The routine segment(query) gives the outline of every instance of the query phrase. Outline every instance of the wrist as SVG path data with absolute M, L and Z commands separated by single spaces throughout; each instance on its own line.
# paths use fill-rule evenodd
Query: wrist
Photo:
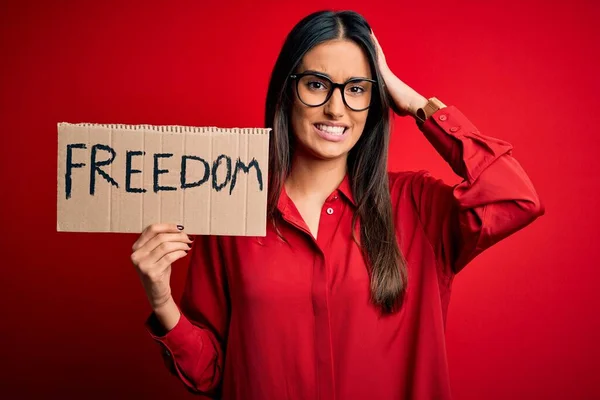
M 158 307 L 153 309 L 155 315 L 158 320 L 165 330 L 167 332 L 173 329 L 177 324 L 180 318 L 181 314 L 177 305 L 171 296 L 167 301 Z
M 422 107 L 418 108 L 416 114 L 415 119 L 418 125 L 420 126 L 425 123 L 426 120 L 441 108 L 445 108 L 446 106 L 445 104 L 435 97 L 430 97 L 427 101 Z
M 413 101 L 411 101 L 409 110 L 410 114 L 413 118 L 417 119 L 417 114 L 418 110 L 423 108 L 427 105 L 428 101 L 429 100 L 425 97 L 417 93 L 416 96 Z
M 174 302 L 174 300 L 169 290 L 169 293 L 156 299 L 150 299 L 150 304 L 153 311 L 155 312 L 163 308 L 170 302 Z

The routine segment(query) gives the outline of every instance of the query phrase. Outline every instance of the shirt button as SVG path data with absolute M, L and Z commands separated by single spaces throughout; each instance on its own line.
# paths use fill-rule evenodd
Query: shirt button
M 329 207 L 329 209 L 328 207 L 326 211 L 329 215 L 333 214 L 334 211 L 333 208 Z
M 441 114 L 443 115 L 439 116 L 439 120 L 441 121 L 445 121 L 447 120 L 447 116 L 445 114 Z
M 461 127 L 451 127 L 450 130 L 450 132 L 454 132 L 453 133 L 458 131 L 460 128 Z

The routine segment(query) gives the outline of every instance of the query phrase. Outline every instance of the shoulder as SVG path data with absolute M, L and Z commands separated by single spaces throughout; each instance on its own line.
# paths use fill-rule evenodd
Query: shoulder
M 388 171 L 388 176 L 391 187 L 398 184 L 402 185 L 421 176 L 426 175 L 430 175 L 429 171 L 425 170 L 412 170 L 410 171 Z
M 434 176 L 427 170 L 416 170 L 412 171 L 388 172 L 390 194 L 392 205 L 396 207 L 399 203 L 406 202 L 411 204 L 420 203 L 427 197 L 438 197 L 435 195 L 443 192 L 447 192 L 453 189 L 441 179 Z
M 427 171 L 420 170 L 416 171 L 388 171 L 390 198 L 393 208 L 397 209 L 400 206 L 404 204 L 412 204 L 414 200 L 414 189 L 418 182 L 422 180 L 422 176 L 429 173 Z
M 432 185 L 441 183 L 441 180 L 435 177 L 427 170 L 416 170 L 414 171 L 395 171 L 397 172 L 389 171 L 388 173 L 390 192 L 395 193 L 401 191 L 408 191 L 412 192 L 419 189 L 422 185 Z

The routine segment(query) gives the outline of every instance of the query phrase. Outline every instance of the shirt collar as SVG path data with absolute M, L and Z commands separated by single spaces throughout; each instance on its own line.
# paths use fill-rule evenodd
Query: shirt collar
M 352 205 L 356 207 L 356 203 L 353 195 L 352 192 L 349 175 L 347 174 L 346 174 L 343 180 L 338 187 L 336 191 L 341 193 Z
M 356 207 L 356 203 L 354 197 L 352 193 L 349 175 L 346 174 L 343 180 L 333 192 L 327 197 L 326 202 L 333 201 L 341 194 L 343 197 L 355 207 Z M 285 189 L 285 185 L 282 185 L 277 207 L 282 214 L 286 214 L 290 207 L 293 207 L 293 203 L 287 194 Z

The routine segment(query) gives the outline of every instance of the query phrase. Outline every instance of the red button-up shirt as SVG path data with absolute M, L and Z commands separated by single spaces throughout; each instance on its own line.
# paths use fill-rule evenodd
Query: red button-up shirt
M 269 223 L 266 237 L 197 236 L 191 255 L 188 277 L 180 307 L 182 315 L 176 326 L 166 334 L 157 332 L 155 316 L 151 315 L 147 323 L 150 334 L 162 346 L 175 374 L 192 391 L 225 399 L 295 400 L 330 399 L 446 399 L 451 397 L 444 334 L 446 316 L 453 278 L 470 260 L 497 241 L 522 228 L 545 212 L 528 177 L 511 154 L 512 146 L 505 141 L 485 136 L 453 105 L 438 111 L 419 128 L 464 182 L 451 187 L 424 171 L 388 173 L 396 234 L 408 268 L 407 297 L 400 310 L 393 315 L 383 315 L 370 301 L 369 276 L 360 250 L 352 239 L 351 224 L 355 205 L 347 177 L 323 204 L 316 240 L 311 234 L 293 202 L 283 190 L 278 206 L 283 217 L 277 224 L 287 243 L 281 240 Z

